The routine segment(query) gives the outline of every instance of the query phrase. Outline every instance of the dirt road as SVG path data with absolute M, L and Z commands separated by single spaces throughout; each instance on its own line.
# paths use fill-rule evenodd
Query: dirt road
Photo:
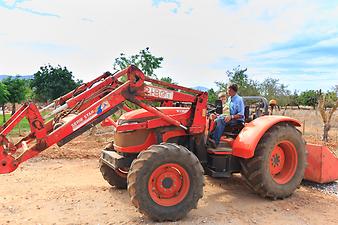
M 153 222 L 144 217 L 132 206 L 127 192 L 118 190 L 109 186 L 103 179 L 99 171 L 97 159 L 75 159 L 71 160 L 63 159 L 45 160 L 37 159 L 22 166 L 12 174 L 0 175 L 0 224 L 152 224 Z M 228 179 L 215 179 L 207 178 L 203 197 L 196 210 L 192 210 L 182 221 L 167 224 L 303 224 L 337 224 L 338 218 L 338 197 L 327 195 L 307 187 L 301 187 L 290 199 L 275 201 L 266 200 L 258 197 L 246 188 L 239 177 Z

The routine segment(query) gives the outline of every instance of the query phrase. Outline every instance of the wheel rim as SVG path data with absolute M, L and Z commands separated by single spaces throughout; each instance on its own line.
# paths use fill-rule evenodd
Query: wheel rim
M 148 186 L 148 190 L 151 198 L 158 204 L 164 206 L 173 206 L 179 203 L 184 200 L 184 199 L 188 193 L 190 185 L 190 181 L 189 176 L 187 172 L 184 168 L 177 164 L 173 163 L 167 163 L 169 164 L 164 164 L 156 168 L 152 173 L 149 179 Z
M 275 148 L 273 150 L 270 154 L 269 161 L 269 165 L 270 173 L 274 181 L 279 184 L 284 184 L 290 181 L 293 177 L 296 171 L 298 162 L 298 158 L 296 148 L 292 142 L 288 141 L 283 141 L 273 147 Z

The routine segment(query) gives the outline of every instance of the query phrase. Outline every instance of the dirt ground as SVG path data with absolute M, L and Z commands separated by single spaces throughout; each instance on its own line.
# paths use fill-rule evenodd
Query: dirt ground
M 131 204 L 127 191 L 117 190 L 104 181 L 98 167 L 98 156 L 100 151 L 112 135 L 106 133 L 93 136 L 83 135 L 61 148 L 54 147 L 46 151 L 42 156 L 20 166 L 18 170 L 13 173 L 0 176 L 1 183 L 0 188 L 0 224 L 154 224 L 149 219 L 141 215 Z M 170 222 L 166 224 L 305 224 L 337 224 L 338 218 L 338 197 L 334 195 L 328 195 L 304 185 L 291 197 L 285 200 L 273 201 L 259 198 L 244 185 L 239 175 L 229 179 L 215 179 L 206 177 L 206 185 L 204 189 L 204 196 L 200 201 L 197 209 L 191 211 L 186 218 L 177 222 Z
M 98 161 L 94 159 L 61 159 L 47 160 L 37 159 L 25 164 L 12 174 L 1 175 L 0 196 L 0 224 L 152 224 L 153 222 L 138 213 L 131 203 L 127 191 L 121 191 L 109 186 L 103 179 L 98 168 Z M 238 176 L 230 179 L 217 179 L 207 178 L 204 190 L 204 197 L 200 201 L 197 209 L 193 210 L 181 221 L 167 224 L 300 224 L 337 224 L 338 218 L 338 197 L 327 195 L 307 187 L 302 187 L 291 197 L 285 200 L 272 201 L 260 198 L 247 189 Z

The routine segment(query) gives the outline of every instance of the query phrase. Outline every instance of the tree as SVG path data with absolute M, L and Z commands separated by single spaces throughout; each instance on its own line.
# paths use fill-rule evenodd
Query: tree
M 323 123 L 323 135 L 322 140 L 326 142 L 328 142 L 329 138 L 329 131 L 331 128 L 331 122 L 332 116 L 337 109 L 338 105 L 338 100 L 336 99 L 335 103 L 334 103 L 332 108 L 328 111 L 330 112 L 326 112 L 325 108 L 325 104 L 327 100 L 326 97 L 327 97 L 326 93 L 319 98 L 319 102 L 318 106 Z
M 270 78 L 266 78 L 259 86 L 260 92 L 263 96 L 270 100 L 272 99 L 276 99 L 278 103 L 278 105 L 283 106 L 285 106 L 289 104 L 290 102 L 290 96 L 291 94 L 289 90 L 287 90 L 287 86 L 279 82 L 279 79 Z
M 147 49 L 140 50 L 138 54 L 127 57 L 124 53 L 120 53 L 120 57 L 116 58 L 113 65 L 115 70 L 120 70 L 124 69 L 128 66 L 130 65 L 134 65 L 141 69 L 144 74 L 150 77 L 156 77 L 154 70 L 159 68 L 162 66 L 160 66 L 163 60 L 163 57 L 157 57 L 152 54 L 149 49 L 149 47 L 145 48 Z
M 299 97 L 299 101 L 301 105 L 310 106 L 311 106 L 315 109 L 316 106 L 318 102 L 319 94 L 321 94 L 317 91 L 313 90 L 308 90 L 300 93 Z
M 208 103 L 212 104 L 216 103 L 215 102 L 218 98 L 217 94 L 216 93 L 213 88 L 212 88 L 208 90 Z
M 34 74 L 34 77 L 31 83 L 32 88 L 36 98 L 39 101 L 45 102 L 47 101 L 56 99 L 74 89 L 83 82 L 80 80 L 74 80 L 72 73 L 66 67 L 62 67 L 59 65 L 56 67 L 49 65 L 46 66 L 42 66 L 38 72 Z
M 160 78 L 160 80 L 165 82 L 173 84 L 177 84 L 177 82 L 174 82 L 172 78 L 168 76 L 166 77 L 164 77 Z
M 226 74 L 230 83 L 234 83 L 238 85 L 238 93 L 243 96 L 255 96 L 259 95 L 259 91 L 258 86 L 259 88 L 258 82 L 253 80 L 249 79 L 247 73 L 246 75 L 247 69 L 241 69 L 240 66 L 239 66 L 230 71 L 226 71 Z M 222 81 L 217 81 L 216 84 L 220 90 L 221 91 L 225 91 L 227 90 L 227 86 L 228 84 Z
M 2 82 L 0 82 L 0 105 L 2 109 L 3 115 L 3 123 L 7 122 L 6 121 L 5 114 L 5 103 L 9 102 L 8 101 L 9 93 L 7 89 L 7 86 Z
M 12 105 L 12 115 L 16 112 L 16 108 L 15 104 L 18 103 L 20 103 L 26 99 L 26 95 L 27 91 L 26 81 L 18 76 L 14 78 L 10 77 L 4 79 L 3 82 L 7 87 L 8 93 L 9 91 L 8 102 L 10 102 Z

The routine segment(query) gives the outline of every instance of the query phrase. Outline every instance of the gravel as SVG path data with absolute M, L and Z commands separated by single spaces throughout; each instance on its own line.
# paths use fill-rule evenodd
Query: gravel
M 332 182 L 324 184 L 320 184 L 308 181 L 304 181 L 301 183 L 305 186 L 309 187 L 314 190 L 317 190 L 325 194 L 332 195 L 338 197 L 338 182 Z

